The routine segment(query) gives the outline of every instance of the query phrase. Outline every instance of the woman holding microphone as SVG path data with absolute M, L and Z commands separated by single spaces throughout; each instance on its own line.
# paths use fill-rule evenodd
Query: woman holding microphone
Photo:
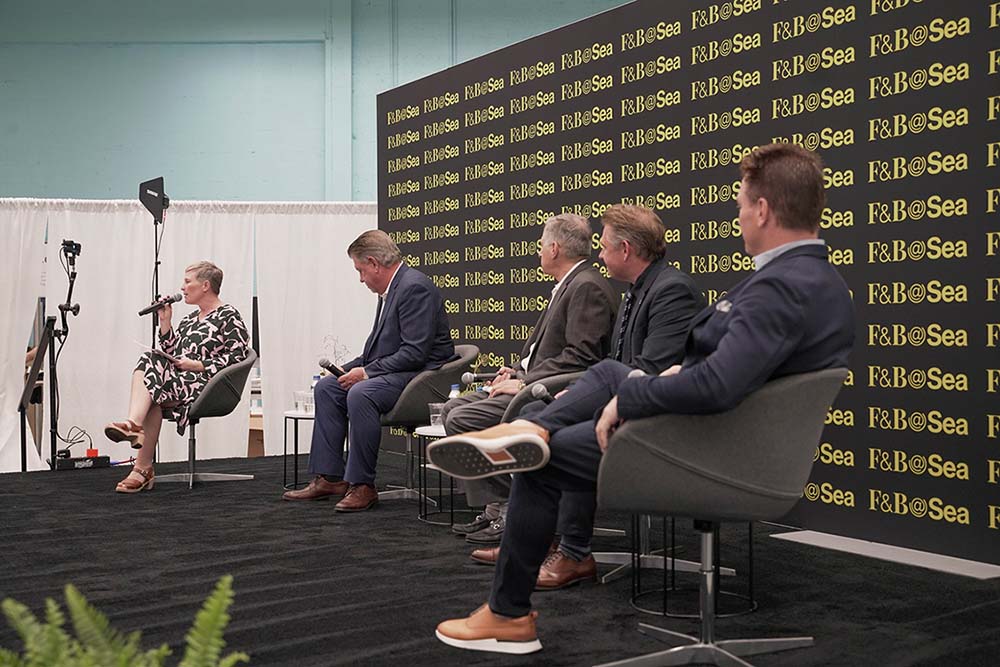
M 105 429 L 106 437 L 115 442 L 128 441 L 137 449 L 135 465 L 129 475 L 118 484 L 115 490 L 120 493 L 136 493 L 154 486 L 153 456 L 164 416 L 176 420 L 179 434 L 183 434 L 187 424 L 187 411 L 210 379 L 223 368 L 246 359 L 249 347 L 248 331 L 237 309 L 221 301 L 219 297 L 223 275 L 218 266 L 203 260 L 186 268 L 181 289 L 185 303 L 196 306 L 197 310 L 182 318 L 175 332 L 172 326 L 172 306 L 168 304 L 159 310 L 159 337 L 162 350 L 151 350 L 141 356 L 132 375 L 131 393 L 127 420 L 109 423 Z

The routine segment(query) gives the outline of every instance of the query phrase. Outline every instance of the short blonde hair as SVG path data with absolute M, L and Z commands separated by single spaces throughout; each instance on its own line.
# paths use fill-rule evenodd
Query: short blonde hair
M 190 265 L 185 269 L 185 273 L 191 272 L 195 272 L 195 279 L 200 282 L 208 281 L 210 288 L 218 297 L 221 291 L 221 287 L 223 279 L 223 273 L 221 269 L 213 263 L 203 260 Z

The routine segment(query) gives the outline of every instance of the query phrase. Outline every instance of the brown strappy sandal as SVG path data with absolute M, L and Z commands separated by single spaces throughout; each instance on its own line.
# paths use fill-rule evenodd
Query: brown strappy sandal
M 147 470 L 134 466 L 127 477 L 117 484 L 115 491 L 119 493 L 125 493 L 132 494 L 137 493 L 145 489 L 152 490 L 154 486 L 155 475 L 152 467 Z M 144 480 L 140 481 L 130 476 L 132 472 L 138 473 Z
M 137 424 L 131 420 L 126 420 L 121 422 L 112 422 L 106 425 L 105 430 L 105 434 L 107 438 L 114 442 L 128 441 L 133 449 L 140 449 L 143 445 L 143 431 L 142 426 Z

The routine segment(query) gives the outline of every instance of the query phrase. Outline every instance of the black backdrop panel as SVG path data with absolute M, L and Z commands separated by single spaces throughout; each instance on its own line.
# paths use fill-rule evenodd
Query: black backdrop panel
M 1000 403 L 1000 313 L 1000 3 L 899 0 L 814 3 L 769 0 L 714 3 L 641 0 L 438 73 L 379 95 L 379 224 L 399 242 L 410 264 L 432 276 L 445 295 L 454 339 L 480 345 L 482 371 L 512 362 L 549 295 L 552 283 L 538 271 L 537 243 L 546 216 L 566 210 L 590 217 L 597 241 L 600 211 L 613 202 L 641 203 L 655 209 L 667 225 L 668 259 L 696 278 L 712 302 L 753 267 L 741 243 L 735 204 L 739 160 L 753 145 L 786 140 L 818 150 L 827 164 L 828 207 L 821 222 L 831 258 L 852 288 L 859 321 L 850 379 L 830 414 L 811 480 L 789 522 L 805 527 L 1000 564 Z

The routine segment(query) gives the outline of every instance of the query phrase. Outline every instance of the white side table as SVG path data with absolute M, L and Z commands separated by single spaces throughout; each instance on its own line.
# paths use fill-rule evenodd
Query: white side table
M 418 439 L 417 459 L 418 471 L 418 478 L 417 482 L 420 499 L 418 518 L 426 523 L 437 525 L 453 526 L 455 522 L 455 514 L 463 516 L 476 513 L 470 509 L 455 509 L 455 489 L 454 478 L 448 476 L 449 482 L 448 494 L 449 502 L 449 507 L 448 511 L 441 510 L 433 511 L 428 510 L 427 496 L 429 489 L 427 477 L 426 448 L 429 442 L 446 436 L 443 424 L 423 426 L 415 429 L 414 434 Z M 442 484 L 442 473 L 438 471 L 438 481 L 437 488 L 439 493 L 443 493 Z M 448 515 L 448 521 L 431 519 L 439 515 Z

